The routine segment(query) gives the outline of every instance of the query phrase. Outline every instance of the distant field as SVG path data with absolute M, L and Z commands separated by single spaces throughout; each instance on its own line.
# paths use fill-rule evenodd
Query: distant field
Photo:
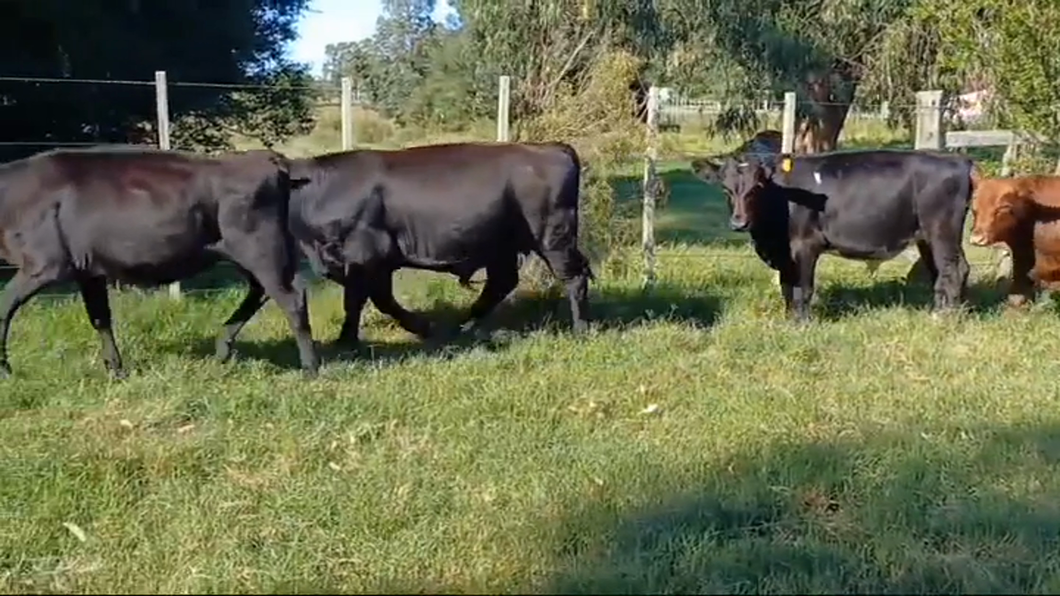
M 901 281 L 911 263 L 897 258 L 869 277 L 863 265 L 827 256 L 821 261 L 815 321 L 802 327 L 785 321 L 774 273 L 756 260 L 744 237 L 727 231 L 721 198 L 686 174 L 686 162 L 662 166 L 672 196 L 659 217 L 659 284 L 643 293 L 637 274 L 603 276 L 590 296 L 599 327 L 583 340 L 570 336 L 567 301 L 524 290 L 499 313 L 493 339 L 429 349 L 369 306 L 363 320 L 369 349 L 357 357 L 323 348 L 326 364 L 318 381 L 303 381 L 284 319 L 272 303 L 243 331 L 238 362 L 223 366 L 210 358 L 215 333 L 241 297 L 238 288 L 171 301 L 160 295 L 114 293 L 118 340 L 133 374 L 123 383 L 105 379 L 95 335 L 75 299 L 38 300 L 25 308 L 14 322 L 10 354 L 17 377 L 0 384 L 0 592 L 288 592 L 835 593 L 1060 592 L 1060 587 L 1060 314 L 1047 300 L 1026 313 L 1000 312 L 1001 293 L 989 280 L 990 251 L 968 249 L 974 276 L 969 313 L 936 321 L 927 314 L 931 289 Z M 402 302 L 444 320 L 475 297 L 446 276 L 404 272 L 397 287 Z M 327 343 L 337 334 L 341 313 L 339 288 L 322 283 L 310 292 L 314 336 Z

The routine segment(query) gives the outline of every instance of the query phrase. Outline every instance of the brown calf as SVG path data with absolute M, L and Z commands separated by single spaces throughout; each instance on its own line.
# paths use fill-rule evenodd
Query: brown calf
M 1008 299 L 1011 305 L 1020 306 L 1034 299 L 1035 285 L 1050 291 L 1060 289 L 1060 176 L 1037 175 L 1011 178 L 978 178 L 972 201 L 973 227 L 969 242 L 977 246 L 1004 245 L 1012 255 L 1012 277 Z

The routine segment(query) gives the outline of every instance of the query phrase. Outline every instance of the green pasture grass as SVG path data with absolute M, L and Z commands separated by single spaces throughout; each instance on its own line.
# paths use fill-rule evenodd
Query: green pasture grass
M 522 592 L 611 593 L 867 591 L 882 592 L 1048 592 L 1060 589 L 1060 396 L 1056 393 L 1060 324 L 1047 304 L 1023 313 L 1000 312 L 1001 293 L 990 285 L 974 286 L 968 314 L 934 321 L 926 309 L 931 289 L 899 281 L 909 264 L 892 260 L 871 279 L 859 264 L 824 257 L 814 321 L 801 326 L 785 321 L 773 274 L 754 259 L 747 245 L 672 245 L 659 251 L 659 285 L 644 293 L 635 277 L 602 279 L 592 290 L 598 328 L 584 339 L 570 336 L 565 299 L 523 291 L 498 313 L 492 339 L 429 347 L 413 339 L 369 306 L 365 316 L 365 351 L 357 357 L 322 348 L 326 363 L 318 380 L 303 381 L 284 319 L 271 302 L 243 332 L 238 361 L 221 365 L 209 356 L 216 330 L 241 297 L 238 288 L 172 301 L 160 293 L 115 292 L 116 332 L 132 375 L 120 383 L 105 377 L 95 336 L 75 299 L 37 300 L 23 309 L 12 328 L 11 357 L 16 373 L 0 390 L 0 592 Z M 440 319 L 451 318 L 474 297 L 445 276 L 402 272 L 397 288 L 402 302 Z M 310 294 L 316 339 L 326 342 L 336 335 L 342 310 L 338 287 L 318 284 Z

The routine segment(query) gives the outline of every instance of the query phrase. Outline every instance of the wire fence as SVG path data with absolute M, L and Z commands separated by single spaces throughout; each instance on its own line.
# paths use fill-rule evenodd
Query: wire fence
M 75 88 L 85 97 L 85 107 L 74 127 L 68 123 L 65 128 L 74 138 L 64 138 L 60 132 L 50 132 L 43 139 L 20 136 L 20 126 L 6 127 L 0 134 L 0 150 L 35 152 L 51 148 L 91 146 L 102 143 L 121 143 L 182 149 L 181 128 L 189 125 L 187 105 L 196 105 L 196 94 L 204 90 L 231 94 L 261 92 L 301 91 L 310 93 L 316 107 L 338 108 L 338 117 L 324 143 L 307 150 L 315 153 L 355 147 L 358 132 L 353 110 L 355 106 L 372 107 L 366 92 L 354 88 L 351 80 L 345 79 L 338 84 L 319 82 L 308 84 L 272 85 L 214 82 L 169 81 L 165 72 L 158 71 L 154 80 L 134 80 L 0 77 L 0 110 L 11 107 L 4 97 L 17 97 L 22 102 L 35 102 L 38 110 Z M 655 98 L 654 126 L 696 127 L 704 125 L 727 109 L 740 108 L 756 113 L 766 124 L 785 129 L 785 136 L 791 136 L 793 121 L 784 113 L 809 108 L 850 107 L 846 119 L 848 129 L 852 129 L 851 123 L 867 122 L 889 128 L 889 117 L 894 110 L 905 110 L 915 114 L 934 114 L 951 128 L 963 128 L 966 123 L 955 117 L 961 106 L 927 105 L 923 102 L 866 106 L 813 101 L 790 94 L 782 101 L 769 98 L 758 100 L 703 98 L 691 98 L 656 88 L 652 92 Z M 229 263 L 221 262 L 214 269 L 171 289 L 172 294 L 207 293 L 242 283 Z M 745 242 L 746 252 L 716 251 L 695 253 L 667 250 L 658 255 L 665 261 L 695 259 L 732 260 L 748 263 L 758 259 Z M 508 141 L 511 78 L 501 77 L 498 84 L 497 141 Z M 114 105 L 128 111 L 129 116 L 121 120 L 121 126 L 106 128 L 96 122 L 114 122 Z M 6 282 L 14 272 L 14 267 L 0 262 L 0 282 Z M 629 201 L 641 198 L 639 190 L 630 190 L 620 200 Z M 973 112 L 980 124 L 990 124 L 980 113 Z M 630 155 L 631 162 L 644 159 L 646 155 Z M 179 116 L 171 121 L 171 109 L 174 105 Z M 916 133 L 898 130 L 915 141 Z M 58 293 L 65 296 L 74 290 L 71 286 Z M 731 238 L 722 240 L 731 247 Z M 704 184 L 703 194 L 711 192 Z M 318 126 L 322 116 L 317 112 Z
M 119 144 L 170 149 L 193 149 L 179 141 L 181 128 L 190 117 L 198 116 L 195 110 L 186 107 L 201 102 L 189 101 L 191 93 L 208 89 L 216 95 L 242 93 L 291 91 L 308 92 L 315 108 L 340 106 L 344 100 L 351 106 L 365 103 L 365 98 L 355 90 L 324 82 L 315 82 L 310 85 L 268 85 L 235 83 L 168 81 L 164 72 L 158 71 L 154 80 L 142 80 L 0 76 L 0 115 L 6 110 L 5 126 L 0 134 L 0 162 L 52 149 L 86 147 L 104 144 Z M 231 263 L 221 261 L 209 270 L 170 289 L 173 295 L 203 294 L 243 285 L 242 277 Z M 79 113 L 67 122 L 51 122 L 56 130 L 46 132 L 43 138 L 35 138 L 26 133 L 36 128 L 18 126 L 18 121 L 49 112 L 51 106 L 67 102 L 74 93 L 86 100 L 79 107 Z M 75 284 L 59 284 L 41 295 L 55 297 L 77 295 Z M 14 266 L 0 261 L 0 285 L 5 284 L 17 270 Z M 187 113 L 171 121 L 170 105 Z M 115 104 L 129 115 L 116 118 L 112 111 Z M 115 284 L 125 290 L 150 290 Z M 115 123 L 119 126 L 104 127 L 97 122 Z

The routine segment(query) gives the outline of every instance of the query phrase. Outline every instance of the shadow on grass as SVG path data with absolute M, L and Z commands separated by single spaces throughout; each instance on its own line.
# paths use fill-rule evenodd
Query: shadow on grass
M 709 244 L 727 246 L 741 246 L 747 243 L 746 235 L 728 229 L 729 213 L 724 197 L 718 188 L 703 182 L 694 176 L 685 162 L 675 162 L 659 168 L 658 175 L 669 190 L 669 200 L 656 210 L 655 238 L 658 243 L 699 244 Z M 622 203 L 641 201 L 642 193 L 642 179 L 632 176 L 618 176 L 611 180 L 618 201 Z M 640 217 L 638 209 L 636 218 Z
M 229 261 L 221 261 L 204 271 L 180 282 L 182 292 L 196 292 L 230 290 L 246 290 L 247 282 L 244 276 Z M 44 294 L 50 296 L 77 295 L 77 286 L 71 282 L 57 284 L 48 288 Z M 110 286 L 113 291 L 119 289 L 148 292 L 165 291 L 166 286 L 142 287 L 111 283 Z M 16 269 L 0 260 L 0 290 L 14 276 Z M 303 260 L 299 266 L 300 272 L 312 281 L 317 277 L 312 273 L 307 261 Z
M 780 444 L 678 473 L 654 472 L 624 501 L 651 505 L 621 506 L 610 500 L 586 498 L 557 523 L 556 576 L 533 591 L 564 594 L 719 593 L 1056 593 L 1060 585 L 1060 427 L 915 429 L 903 434 L 865 433 L 870 438 L 824 443 Z
M 902 279 L 889 279 L 884 281 L 872 282 L 863 286 L 849 286 L 834 284 L 819 286 L 815 294 L 814 314 L 826 320 L 837 320 L 862 314 L 865 310 L 901 306 L 916 309 L 929 309 L 934 302 L 934 289 L 926 280 L 920 279 L 909 281 Z M 970 282 L 966 294 L 966 308 L 968 312 L 979 314 L 995 311 L 1004 300 L 1004 288 L 998 282 Z
M 364 342 L 356 356 L 333 344 L 335 329 L 324 330 L 319 326 L 312 329 L 322 358 L 329 360 L 352 357 L 362 357 L 377 361 L 397 361 L 414 356 L 428 355 L 440 358 L 450 358 L 472 349 L 501 350 L 518 335 L 543 330 L 570 334 L 570 314 L 569 303 L 563 291 L 554 287 L 547 293 L 518 292 L 495 309 L 484 325 L 491 333 L 489 338 L 480 339 L 469 333 L 448 340 L 443 338 L 421 341 L 410 334 L 408 341 L 393 343 Z M 722 308 L 719 300 L 712 296 L 698 295 L 683 286 L 660 284 L 649 291 L 609 287 L 590 290 L 590 309 L 594 329 L 603 331 L 660 319 L 710 326 L 716 321 Z M 297 368 L 299 361 L 297 349 L 293 339 L 288 336 L 266 341 L 236 341 L 237 357 L 263 360 L 282 368 Z M 445 302 L 437 302 L 432 308 L 417 311 L 443 330 L 451 329 L 467 310 L 467 306 L 458 306 Z M 190 349 L 197 357 L 214 357 L 216 334 L 199 338 Z M 184 342 L 166 349 L 188 351 L 188 346 Z

